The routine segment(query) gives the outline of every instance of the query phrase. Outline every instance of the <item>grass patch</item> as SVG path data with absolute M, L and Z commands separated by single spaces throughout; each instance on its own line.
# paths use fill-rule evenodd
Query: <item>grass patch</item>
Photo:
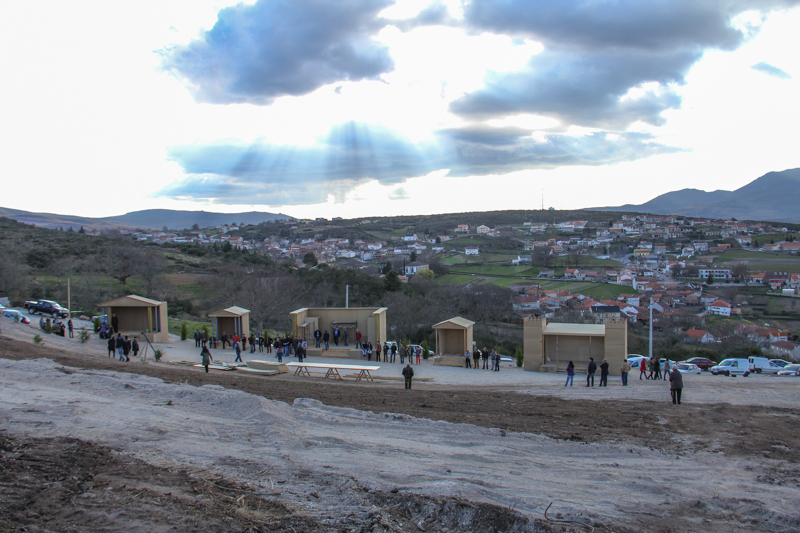
M 464 274 L 447 274 L 436 279 L 437 283 L 452 284 L 460 284 L 465 283 L 474 279 L 474 275 Z
M 640 294 L 631 287 L 627 287 L 613 284 L 609 284 L 605 284 L 588 288 L 582 291 L 583 294 L 597 300 L 615 299 L 621 294 Z
M 464 264 L 466 261 L 463 257 L 459 256 L 451 256 L 443 259 L 443 262 L 445 262 L 449 264 Z

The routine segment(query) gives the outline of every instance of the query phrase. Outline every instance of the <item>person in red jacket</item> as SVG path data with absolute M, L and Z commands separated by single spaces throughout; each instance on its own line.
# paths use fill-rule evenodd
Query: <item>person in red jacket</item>
M 646 361 L 643 357 L 640 362 L 640 379 L 641 381 L 643 375 L 647 378 L 646 374 L 647 370 L 647 366 Z

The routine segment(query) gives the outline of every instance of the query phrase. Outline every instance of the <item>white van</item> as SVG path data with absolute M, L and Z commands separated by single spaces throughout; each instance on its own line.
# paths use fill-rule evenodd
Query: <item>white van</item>
M 781 369 L 781 367 L 772 362 L 767 357 L 756 357 L 752 356 L 748 358 L 749 364 L 749 371 L 757 373 L 768 373 L 777 374 Z
M 748 376 L 750 372 L 749 361 L 746 359 L 733 358 L 729 359 L 725 359 L 718 365 L 711 367 L 710 371 L 712 375 L 722 374 L 726 376 L 734 376 L 739 375 Z

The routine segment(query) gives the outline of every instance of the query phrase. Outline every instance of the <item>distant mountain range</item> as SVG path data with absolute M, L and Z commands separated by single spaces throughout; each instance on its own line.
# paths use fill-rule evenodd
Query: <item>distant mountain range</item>
M 71 226 L 75 231 L 82 227 L 89 229 L 135 228 L 162 230 L 163 226 L 174 230 L 191 228 L 194 224 L 198 224 L 200 228 L 211 227 L 225 223 L 230 224 L 234 223 L 257 224 L 267 221 L 287 219 L 287 215 L 262 212 L 250 212 L 230 214 L 199 211 L 183 211 L 160 209 L 143 210 L 112 217 L 96 218 L 44 213 L 36 213 L 0 207 L 0 216 L 41 227 L 66 229 Z
M 591 208 L 591 210 L 629 212 L 716 218 L 800 223 L 800 169 L 792 169 L 779 172 L 771 172 L 734 191 L 719 190 L 711 192 L 694 189 L 684 189 L 663 194 L 645 203 L 638 205 L 627 204 L 622 206 Z

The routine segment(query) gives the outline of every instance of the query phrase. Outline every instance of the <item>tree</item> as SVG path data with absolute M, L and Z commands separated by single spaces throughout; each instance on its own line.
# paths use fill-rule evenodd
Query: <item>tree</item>
M 524 355 L 522 348 L 518 347 L 516 350 L 515 358 L 517 367 L 523 367 Z
M 303 257 L 303 263 L 308 267 L 312 267 L 318 264 L 318 261 L 315 254 L 311 251 L 307 251 Z
M 713 284 L 714 282 L 714 278 L 712 273 L 709 273 L 706 283 L 709 285 Z
M 423 270 L 419 271 L 418 272 L 417 276 L 422 279 L 427 281 L 431 281 L 435 279 L 435 274 L 432 270 L 428 269 Z
M 382 274 L 386 275 L 387 274 L 391 271 L 393 270 L 393 265 L 388 259 L 382 269 Z
M 196 231 L 200 229 L 200 228 L 198 223 L 194 223 L 191 228 L 191 229 Z
M 180 332 L 181 340 L 183 341 L 187 340 L 188 336 L 188 330 L 187 325 L 184 321 L 181 326 L 181 334 Z
M 424 339 L 421 344 L 422 350 L 422 358 L 426 360 L 429 358 L 430 354 L 430 350 L 429 345 L 427 339 Z
M 410 255 L 410 262 L 414 263 L 417 259 L 417 255 L 416 250 L 412 250 L 411 254 Z
M 80 234 L 85 234 L 85 231 L 83 226 L 81 226 L 78 232 Z
M 402 289 L 402 283 L 399 278 L 399 274 L 394 270 L 390 270 L 384 277 L 384 282 L 385 290 L 391 292 L 398 291 Z

